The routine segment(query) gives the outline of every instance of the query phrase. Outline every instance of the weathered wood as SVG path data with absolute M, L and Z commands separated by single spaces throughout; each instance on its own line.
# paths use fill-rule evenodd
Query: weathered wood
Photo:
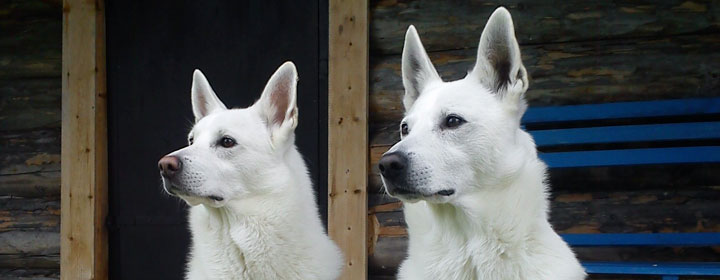
M 43 197 L 58 197 L 60 190 L 60 128 L 53 129 L 12 131 L 3 131 L 0 135 L 0 196 Z
M 576 104 L 717 96 L 720 92 L 720 52 L 720 36 L 713 34 L 672 37 L 664 39 L 648 39 L 566 43 L 522 46 L 523 61 L 529 72 L 530 87 L 526 95 L 530 106 Z M 372 56 L 371 65 L 370 111 L 372 125 L 398 121 L 403 117 L 402 97 L 404 91 L 400 74 L 400 55 Z M 454 80 L 464 77 L 474 64 L 476 56 L 476 49 L 429 53 L 431 58 L 444 80 Z
M 367 153 L 368 137 L 368 12 L 366 0 L 355 1 L 329 0 L 329 36 L 328 85 L 329 93 L 328 102 L 329 106 L 328 121 L 328 212 L 328 234 L 339 246 L 344 253 L 345 265 L 340 279 L 367 279 L 367 231 L 367 178 L 368 157 Z
M 2 196 L 0 199 L 0 233 L 20 231 L 34 231 L 53 232 L 58 233 L 60 226 L 60 202 L 58 197 L 50 198 L 32 198 L 32 199 L 7 196 Z M 0 247 L 0 251 L 4 250 Z M 59 249 L 59 239 L 58 244 Z
M 105 220 L 107 209 L 107 133 L 105 57 L 105 42 L 104 1 L 64 0 L 63 11 L 62 97 L 61 202 L 61 279 L 104 279 L 108 277 L 107 271 L 108 247 Z
M 556 192 L 551 199 L 551 222 L 556 230 L 561 233 L 681 232 L 720 232 L 720 204 L 716 204 L 720 196 L 720 187 L 685 187 L 674 189 L 655 189 L 638 192 L 629 191 L 565 192 Z M 405 254 L 407 243 L 407 232 L 402 230 L 406 226 L 400 205 L 396 203 L 389 207 L 381 205 L 370 208 L 371 218 L 376 220 L 376 224 L 379 228 L 370 230 L 378 232 L 374 249 L 369 257 L 371 273 L 389 275 L 393 273 Z M 590 250 L 583 249 L 578 250 L 580 257 L 587 260 L 615 260 L 635 258 L 646 256 L 663 256 L 664 260 L 710 259 L 720 257 L 720 253 L 709 248 L 674 250 L 660 248 L 650 249 L 623 248 L 625 249 L 610 248 L 601 250 L 594 248 Z M 667 250 L 669 254 L 658 254 Z
M 506 6 L 512 14 L 517 32 L 518 39 L 521 44 L 535 44 L 622 38 L 657 37 L 681 34 L 715 32 L 720 30 L 720 4 L 715 1 L 698 1 L 676 0 L 654 1 L 650 3 L 639 3 L 635 1 L 587 1 L 575 0 L 558 2 L 554 1 L 515 1 L 511 3 L 501 2 L 473 1 L 414 0 L 405 1 L 375 0 L 370 2 L 370 9 L 372 17 L 370 28 L 371 48 L 374 53 L 399 54 L 402 49 L 404 35 L 408 26 L 412 24 L 416 26 L 427 49 L 431 51 L 470 48 L 477 47 L 479 37 L 490 14 L 500 5 Z
M 19 268 L 15 269 L 11 268 L 7 268 L 5 269 L 0 269 L 0 279 L 28 280 L 43 280 L 60 279 L 59 269 L 31 269 Z
M 0 79 L 7 79 L 37 77 L 59 77 L 61 72 L 61 54 L 62 14 L 60 6 L 42 1 L 36 0 L 25 1 L 17 0 L 4 1 L 0 9 L 0 53 Z
M 58 75 L 58 78 L 46 79 L 30 79 L 12 80 L 0 82 L 0 131 L 17 130 L 25 130 L 43 128 L 60 128 L 61 95 L 60 91 L 61 81 Z

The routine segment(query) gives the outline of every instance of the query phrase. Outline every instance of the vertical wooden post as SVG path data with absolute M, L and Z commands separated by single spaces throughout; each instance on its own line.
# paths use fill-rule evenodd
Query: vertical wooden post
M 329 235 L 341 248 L 345 256 L 345 266 L 341 279 L 354 280 L 367 279 L 367 255 L 366 240 L 368 157 L 368 9 L 367 0 L 329 0 L 329 79 L 328 161 L 329 209 L 328 221 Z
M 104 0 L 63 0 L 62 95 L 62 137 L 61 160 L 61 278 L 69 280 L 84 279 L 107 279 L 108 242 L 105 221 L 107 210 L 107 129 L 106 96 Z

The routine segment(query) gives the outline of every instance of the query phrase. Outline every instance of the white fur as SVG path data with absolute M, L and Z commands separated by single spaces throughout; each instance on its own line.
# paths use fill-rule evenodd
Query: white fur
M 546 165 L 538 159 L 535 145 L 531 136 L 520 128 L 520 119 L 525 110 L 524 94 L 528 85 L 527 75 L 522 62 L 510 14 L 505 8 L 498 8 L 489 19 L 480 41 L 476 66 L 464 79 L 445 83 L 439 78 L 422 45 L 413 26 L 408 29 L 403 56 L 403 81 L 406 88 L 405 100 L 406 115 L 403 121 L 410 132 L 387 153 L 403 153 L 408 159 L 406 184 L 403 188 L 417 190 L 417 195 L 395 195 L 404 202 L 404 211 L 409 233 L 408 258 L 401 264 L 398 279 L 407 279 L 570 280 L 585 279 L 585 272 L 566 243 L 555 233 L 548 221 L 547 186 L 545 182 Z M 455 128 L 442 127 L 448 115 L 461 116 L 466 122 Z M 443 195 L 443 190 L 454 190 L 452 195 Z M 383 178 L 385 186 L 393 183 Z
M 189 222 L 192 235 L 192 247 L 187 269 L 187 279 L 336 279 L 340 274 L 343 258 L 339 249 L 326 235 L 319 217 L 312 187 L 305 163 L 294 144 L 294 129 L 297 124 L 296 91 L 297 73 L 294 65 L 287 61 L 273 75 L 258 102 L 249 108 L 228 110 L 217 97 L 201 72 L 196 70 L 192 87 L 193 107 L 196 123 L 189 135 L 191 145 L 170 154 L 182 160 L 182 174 L 172 180 L 164 178 L 165 188 L 191 205 Z M 238 143 L 229 149 L 218 145 L 218 140 L 225 136 L 231 137 Z

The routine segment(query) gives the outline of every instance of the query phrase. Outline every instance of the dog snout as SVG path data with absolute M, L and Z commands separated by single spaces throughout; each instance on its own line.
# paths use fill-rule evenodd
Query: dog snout
M 380 160 L 378 166 L 381 173 L 384 178 L 391 180 L 397 179 L 401 177 L 405 174 L 408 161 L 406 157 L 402 153 L 398 152 L 393 152 L 384 155 Z
M 165 156 L 159 160 L 158 165 L 162 176 L 168 178 L 172 177 L 180 171 L 182 167 L 182 163 L 178 157 L 172 156 Z

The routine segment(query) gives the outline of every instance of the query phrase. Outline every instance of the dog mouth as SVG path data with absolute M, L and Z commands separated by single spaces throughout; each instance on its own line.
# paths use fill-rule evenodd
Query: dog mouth
M 426 193 L 416 190 L 404 187 L 394 186 L 388 192 L 391 196 L 395 196 L 410 199 L 430 198 L 437 197 L 449 197 L 455 194 L 455 189 L 445 189 L 432 193 Z
M 171 195 L 174 196 L 182 198 L 185 197 L 192 197 L 203 198 L 216 202 L 220 202 L 224 201 L 224 198 L 220 196 L 214 195 L 198 195 L 190 193 L 186 191 L 184 191 L 179 187 L 173 184 L 166 184 L 166 192 Z

